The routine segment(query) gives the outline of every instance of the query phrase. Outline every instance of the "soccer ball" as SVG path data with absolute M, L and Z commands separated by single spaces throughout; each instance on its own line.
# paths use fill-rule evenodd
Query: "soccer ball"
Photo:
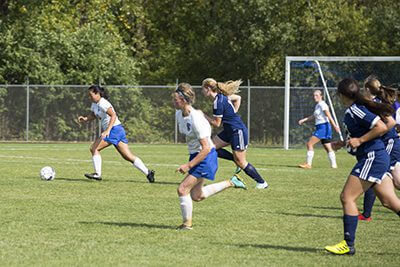
M 56 174 L 54 169 L 53 168 L 49 166 L 44 166 L 40 171 L 40 176 L 42 180 L 50 181 L 54 179 Z

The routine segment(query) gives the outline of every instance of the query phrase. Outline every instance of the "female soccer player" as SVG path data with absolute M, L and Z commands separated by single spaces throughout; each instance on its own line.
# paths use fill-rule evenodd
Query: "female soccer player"
M 343 208 L 344 240 L 336 245 L 324 247 L 329 252 L 339 255 L 353 255 L 355 251 L 354 243 L 356 230 L 358 221 L 358 211 L 356 202 L 359 196 L 371 187 L 384 206 L 398 214 L 400 217 L 400 201 L 394 191 L 393 183 L 389 177 L 388 173 L 390 165 L 389 156 L 386 151 L 384 144 L 380 136 L 388 131 L 388 128 L 383 121 L 393 113 L 393 109 L 388 105 L 371 101 L 361 94 L 357 81 L 350 79 L 344 79 L 338 85 L 338 94 L 343 104 L 348 107 L 344 116 L 344 124 L 346 128 L 347 138 L 347 142 L 340 142 L 332 144 L 336 148 L 347 145 L 349 152 L 356 156 L 357 162 L 348 177 L 340 196 Z
M 395 104 L 397 91 L 396 89 L 381 85 L 380 81 L 372 75 L 365 80 L 364 88 L 369 98 L 374 101 L 380 103 L 384 103 L 390 105 L 395 109 L 395 113 L 387 118 L 387 125 L 390 130 L 381 137 L 383 142 L 390 157 L 390 168 L 394 185 L 398 190 L 400 187 L 400 140 L 395 128 L 392 128 L 396 123 L 394 118 L 397 112 L 398 106 Z M 374 202 L 376 197 L 372 187 L 364 193 L 363 213 L 358 216 L 359 220 L 371 221 L 371 214 Z
M 192 212 L 193 208 L 192 201 L 201 201 L 229 187 L 241 188 L 246 189 L 245 184 L 235 175 L 229 180 L 204 186 L 205 179 L 213 180 L 218 167 L 217 156 L 214 145 L 211 139 L 211 127 L 200 110 L 196 110 L 192 106 L 195 99 L 195 95 L 190 84 L 184 83 L 180 83 L 173 94 L 173 102 L 176 109 L 176 117 L 178 124 L 180 133 L 185 135 L 190 155 L 189 162 L 182 165 L 176 170 L 183 174 L 188 173 L 179 186 L 177 191 L 179 197 L 183 223 L 178 229 L 184 230 L 188 230 L 192 229 Z
M 320 141 L 328 154 L 328 158 L 330 161 L 332 168 L 337 168 L 336 157 L 331 145 L 332 133 L 331 125 L 333 126 L 336 132 L 340 133 L 340 128 L 337 126 L 332 117 L 328 106 L 323 99 L 322 92 L 319 90 L 314 90 L 313 96 L 316 103 L 313 115 L 304 118 L 298 121 L 298 124 L 301 125 L 308 121 L 315 120 L 316 129 L 309 140 L 306 144 L 307 148 L 307 152 L 306 163 L 298 165 L 301 168 L 308 169 L 312 169 L 312 162 L 314 155 L 314 145 Z
M 202 81 L 202 91 L 203 95 L 214 100 L 213 113 L 213 119 L 205 115 L 205 116 L 212 126 L 218 127 L 223 123 L 223 131 L 221 132 L 212 139 L 216 147 L 218 157 L 234 161 L 239 168 L 244 170 L 245 173 L 257 182 L 256 187 L 258 189 L 263 189 L 268 187 L 268 184 L 257 171 L 255 167 L 246 160 L 246 151 L 248 144 L 248 130 L 237 113 L 236 113 L 240 105 L 240 98 L 234 93 L 238 92 L 239 87 L 242 82 L 241 80 L 233 81 L 229 81 L 225 83 L 218 82 L 211 78 L 208 78 Z M 230 144 L 231 146 L 233 154 L 222 148 Z
M 139 157 L 133 155 L 129 149 L 125 131 L 119 120 L 113 107 L 109 101 L 104 88 L 97 85 L 93 85 L 88 88 L 88 94 L 89 98 L 92 102 L 90 115 L 78 117 L 78 122 L 83 123 L 91 121 L 97 118 L 101 120 L 102 131 L 101 136 L 96 139 L 90 148 L 94 169 L 94 173 L 84 174 L 89 179 L 102 180 L 101 174 L 102 162 L 100 151 L 112 144 L 124 159 L 130 162 L 145 175 L 150 183 L 154 183 L 154 171 L 147 168 Z

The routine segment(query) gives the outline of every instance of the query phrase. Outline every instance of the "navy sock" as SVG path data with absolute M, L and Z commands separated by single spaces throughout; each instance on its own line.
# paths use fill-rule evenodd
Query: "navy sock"
M 254 180 L 259 183 L 263 183 L 265 182 L 258 172 L 257 171 L 254 166 L 252 166 L 249 162 L 248 165 L 244 168 L 244 172 Z
M 355 236 L 356 231 L 357 227 L 358 220 L 358 216 L 353 216 L 344 214 L 346 215 L 343 216 L 344 232 L 344 238 L 348 245 L 350 246 L 354 246 Z
M 372 210 L 376 197 L 373 189 L 370 187 L 364 194 L 363 212 L 363 216 L 367 218 L 369 218 L 371 215 Z
M 398 214 L 397 215 L 400 217 L 400 211 L 396 213 Z
M 221 148 L 216 150 L 217 153 L 219 158 L 222 158 L 227 160 L 234 161 L 234 158 L 232 153 L 224 149 Z

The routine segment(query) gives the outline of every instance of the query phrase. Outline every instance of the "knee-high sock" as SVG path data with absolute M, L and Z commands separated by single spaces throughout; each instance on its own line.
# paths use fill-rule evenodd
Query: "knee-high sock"
M 222 148 L 216 150 L 217 153 L 219 158 L 222 158 L 227 160 L 234 161 L 234 158 L 232 153 Z
M 307 164 L 312 165 L 313 155 L 314 157 L 314 152 L 313 150 L 309 150 L 308 152 L 307 150 L 307 156 L 306 158 Z
M 343 216 L 344 232 L 344 238 L 349 246 L 354 246 L 355 238 L 356 231 L 358 222 L 358 216 L 353 216 L 344 214 L 346 215 Z
M 202 187 L 203 196 L 205 198 L 207 198 L 227 188 L 231 186 L 230 182 L 228 181 L 221 181 L 223 182 L 215 183 Z
M 333 151 L 329 152 L 328 153 L 328 157 L 330 161 L 332 167 L 336 167 L 337 166 L 335 152 Z
M 102 163 L 102 159 L 100 154 L 97 154 L 92 156 L 92 160 L 94 168 L 95 173 L 97 173 L 100 177 L 101 175 Z
M 363 216 L 367 218 L 371 216 L 372 209 L 376 198 L 376 196 L 372 188 L 369 188 L 364 194 L 363 211 Z
M 133 165 L 143 173 L 146 175 L 148 175 L 149 171 L 148 169 L 139 157 L 136 157 L 134 162 Z
M 259 183 L 263 183 L 265 182 L 263 178 L 261 176 L 257 171 L 254 166 L 249 163 L 248 164 L 244 169 L 244 172 L 253 179 L 257 182 Z
M 191 194 L 179 197 L 180 202 L 180 206 L 182 215 L 183 222 L 186 223 L 190 223 L 191 225 L 192 217 L 193 205 L 192 200 L 190 195 Z

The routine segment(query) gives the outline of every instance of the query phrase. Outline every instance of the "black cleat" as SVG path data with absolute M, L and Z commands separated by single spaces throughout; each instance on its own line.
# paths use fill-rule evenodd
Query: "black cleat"
M 100 181 L 103 180 L 101 179 L 103 178 L 96 173 L 87 173 L 83 175 L 86 177 L 86 178 Z
M 154 174 L 155 176 L 155 171 L 153 170 L 149 170 L 149 172 L 147 176 L 146 176 L 148 180 L 150 183 L 154 183 L 155 181 Z

